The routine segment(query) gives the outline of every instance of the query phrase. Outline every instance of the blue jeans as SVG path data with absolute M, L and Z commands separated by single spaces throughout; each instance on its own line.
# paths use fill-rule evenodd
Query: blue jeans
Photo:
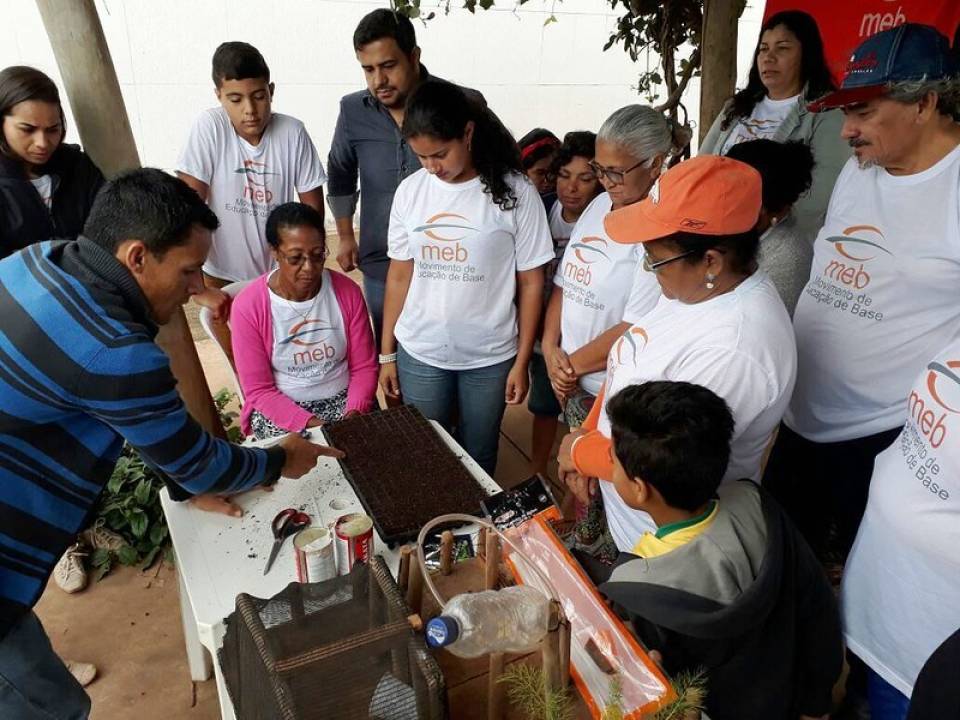
M 53 650 L 38 617 L 29 610 L 0 641 L 0 718 L 22 720 L 85 720 L 89 715 L 91 704 L 89 697 Z
M 376 347 L 378 354 L 381 350 L 381 337 L 383 322 L 383 311 L 386 285 L 385 281 L 363 275 L 363 289 L 366 302 L 373 323 Z
M 492 477 L 496 468 L 500 426 L 505 409 L 505 392 L 507 377 L 514 362 L 513 358 L 487 367 L 457 371 L 445 370 L 420 362 L 405 352 L 401 345 L 398 349 L 398 373 L 401 392 L 405 403 L 412 405 L 427 417 L 438 422 L 452 433 L 468 454 Z
M 868 692 L 871 720 L 905 720 L 909 711 L 910 700 L 894 687 L 872 670 L 868 670 Z

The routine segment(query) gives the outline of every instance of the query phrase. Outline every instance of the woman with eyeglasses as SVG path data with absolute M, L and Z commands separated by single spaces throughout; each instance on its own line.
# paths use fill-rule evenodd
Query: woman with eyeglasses
M 250 283 L 234 300 L 230 320 L 233 350 L 244 401 L 241 416 L 241 429 L 259 440 L 336 421 L 351 414 L 366 412 L 374 408 L 378 369 L 373 336 L 361 290 L 350 278 L 325 268 L 326 250 L 323 218 L 313 207 L 292 201 L 275 208 L 267 219 L 266 237 L 278 266 Z
M 840 110 L 817 113 L 808 112 L 807 104 L 834 90 L 835 86 L 827 62 L 819 29 L 814 18 L 803 11 L 789 10 L 772 15 L 762 26 L 747 85 L 730 99 L 712 125 L 699 148 L 699 154 L 725 155 L 738 143 L 759 139 L 802 142 L 811 148 L 815 162 L 810 189 L 796 203 L 794 212 L 799 230 L 811 246 L 823 222 L 828 202 L 838 175 L 850 155 L 850 149 L 840 133 L 844 117 Z
M 603 381 L 603 370 L 610 347 L 623 330 L 624 315 L 630 297 L 633 314 L 640 315 L 653 307 L 661 291 L 653 278 L 635 273 L 640 255 L 635 247 L 613 243 L 604 229 L 604 219 L 609 212 L 631 205 L 645 198 L 671 155 L 686 145 L 689 135 L 661 113 L 648 106 L 630 105 L 616 111 L 604 122 L 597 136 L 594 161 L 589 164 L 605 191 L 593 200 L 577 221 L 553 278 L 554 287 L 548 303 L 542 345 L 552 385 L 564 408 L 564 420 L 572 427 L 578 427 L 584 420 Z
M 707 387 L 725 400 L 736 419 L 726 480 L 748 478 L 759 481 L 763 454 L 785 410 L 796 379 L 796 346 L 790 318 L 771 279 L 756 267 L 759 239 L 756 227 L 762 204 L 761 176 L 753 167 L 725 157 L 701 156 L 676 165 L 661 177 L 656 196 L 610 214 L 604 222 L 610 238 L 618 244 L 642 248 L 644 270 L 663 290 L 655 307 L 617 339 L 609 352 L 604 389 L 583 427 L 564 438 L 558 460 L 562 479 L 581 501 L 587 500 L 592 486 L 600 485 L 606 523 L 618 550 L 629 553 L 644 532 L 659 530 L 647 514 L 627 507 L 612 484 L 611 429 L 604 402 L 627 386 L 654 380 L 687 381 Z
M 430 81 L 422 83 L 408 99 L 402 133 L 423 166 L 398 186 L 392 205 L 388 238 L 389 269 L 387 279 L 381 347 L 380 385 L 388 399 L 402 400 L 454 432 L 464 449 L 492 477 L 496 468 L 500 425 L 507 404 L 522 404 L 529 388 L 528 368 L 541 315 L 544 265 L 554 257 L 547 217 L 539 193 L 523 173 L 516 141 L 488 108 L 472 103 L 461 88 L 449 83 Z

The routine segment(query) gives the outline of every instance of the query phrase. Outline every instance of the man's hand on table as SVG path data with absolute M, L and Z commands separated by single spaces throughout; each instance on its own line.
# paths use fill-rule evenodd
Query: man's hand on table
M 280 440 L 279 445 L 285 452 L 286 457 L 281 472 L 281 476 L 293 479 L 299 478 L 314 469 L 319 458 L 324 456 L 338 458 L 344 457 L 345 453 L 333 447 L 314 444 L 296 434 L 291 434 Z
M 233 502 L 230 497 L 211 494 L 196 495 L 190 499 L 190 503 L 199 510 L 207 512 L 224 514 L 233 517 L 242 517 L 243 511 L 241 507 Z

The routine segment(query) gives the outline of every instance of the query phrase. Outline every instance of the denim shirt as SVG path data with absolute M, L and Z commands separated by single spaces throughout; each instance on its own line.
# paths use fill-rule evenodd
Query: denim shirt
M 402 180 L 422 167 L 419 160 L 401 135 L 400 129 L 388 110 L 367 89 L 343 96 L 328 161 L 328 203 L 334 218 L 353 217 L 358 200 L 357 184 L 360 190 L 359 265 L 364 275 L 385 281 L 389 262 L 387 255 L 387 237 L 391 207 L 395 191 Z M 425 68 L 421 66 L 423 80 L 429 77 Z

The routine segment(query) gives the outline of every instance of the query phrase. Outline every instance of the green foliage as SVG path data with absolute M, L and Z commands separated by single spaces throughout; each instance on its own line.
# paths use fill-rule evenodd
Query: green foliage
M 624 716 L 623 705 L 622 680 L 619 674 L 615 674 L 610 680 L 607 697 L 601 715 L 601 720 L 623 720 Z
M 233 443 L 238 444 L 242 443 L 245 438 L 240 428 L 236 423 L 239 416 L 236 412 L 225 409 L 233 400 L 237 399 L 237 395 L 225 388 L 221 388 L 213 397 L 219 416 L 227 435 L 228 440 Z
M 129 566 L 139 565 L 143 569 L 150 567 L 169 544 L 168 529 L 160 504 L 158 493 L 163 486 L 163 481 L 151 468 L 147 466 L 132 447 L 125 445 L 103 494 L 96 512 L 96 523 L 119 534 L 126 543 L 116 551 L 100 548 L 95 550 L 90 558 L 94 571 L 94 577 L 99 580 L 112 570 L 117 563 Z
M 677 694 L 677 700 L 665 707 L 660 709 L 652 718 L 652 720 L 686 720 L 689 716 L 698 717 L 704 709 L 704 704 L 706 697 L 707 678 L 705 669 L 701 668 L 695 671 L 685 671 L 677 674 L 672 680 L 674 688 Z
M 136 450 L 125 444 L 121 455 L 105 488 L 96 511 L 94 524 L 115 532 L 123 538 L 125 545 L 115 551 L 99 548 L 92 553 L 90 559 L 95 579 L 100 580 L 118 564 L 129 566 L 140 566 L 142 570 L 149 568 L 162 555 L 167 561 L 172 561 L 168 527 L 159 501 L 159 492 L 164 486 L 163 480 L 153 469 L 145 464 Z M 243 442 L 243 434 L 236 425 L 237 413 L 226 410 L 227 405 L 237 396 L 223 388 L 213 398 L 229 440 L 236 443 Z
M 541 668 L 533 667 L 522 662 L 516 662 L 509 665 L 503 672 L 497 682 L 505 684 L 508 699 L 513 706 L 519 708 L 529 720 L 574 720 L 573 703 L 568 687 L 547 694 L 545 690 L 545 678 Z

